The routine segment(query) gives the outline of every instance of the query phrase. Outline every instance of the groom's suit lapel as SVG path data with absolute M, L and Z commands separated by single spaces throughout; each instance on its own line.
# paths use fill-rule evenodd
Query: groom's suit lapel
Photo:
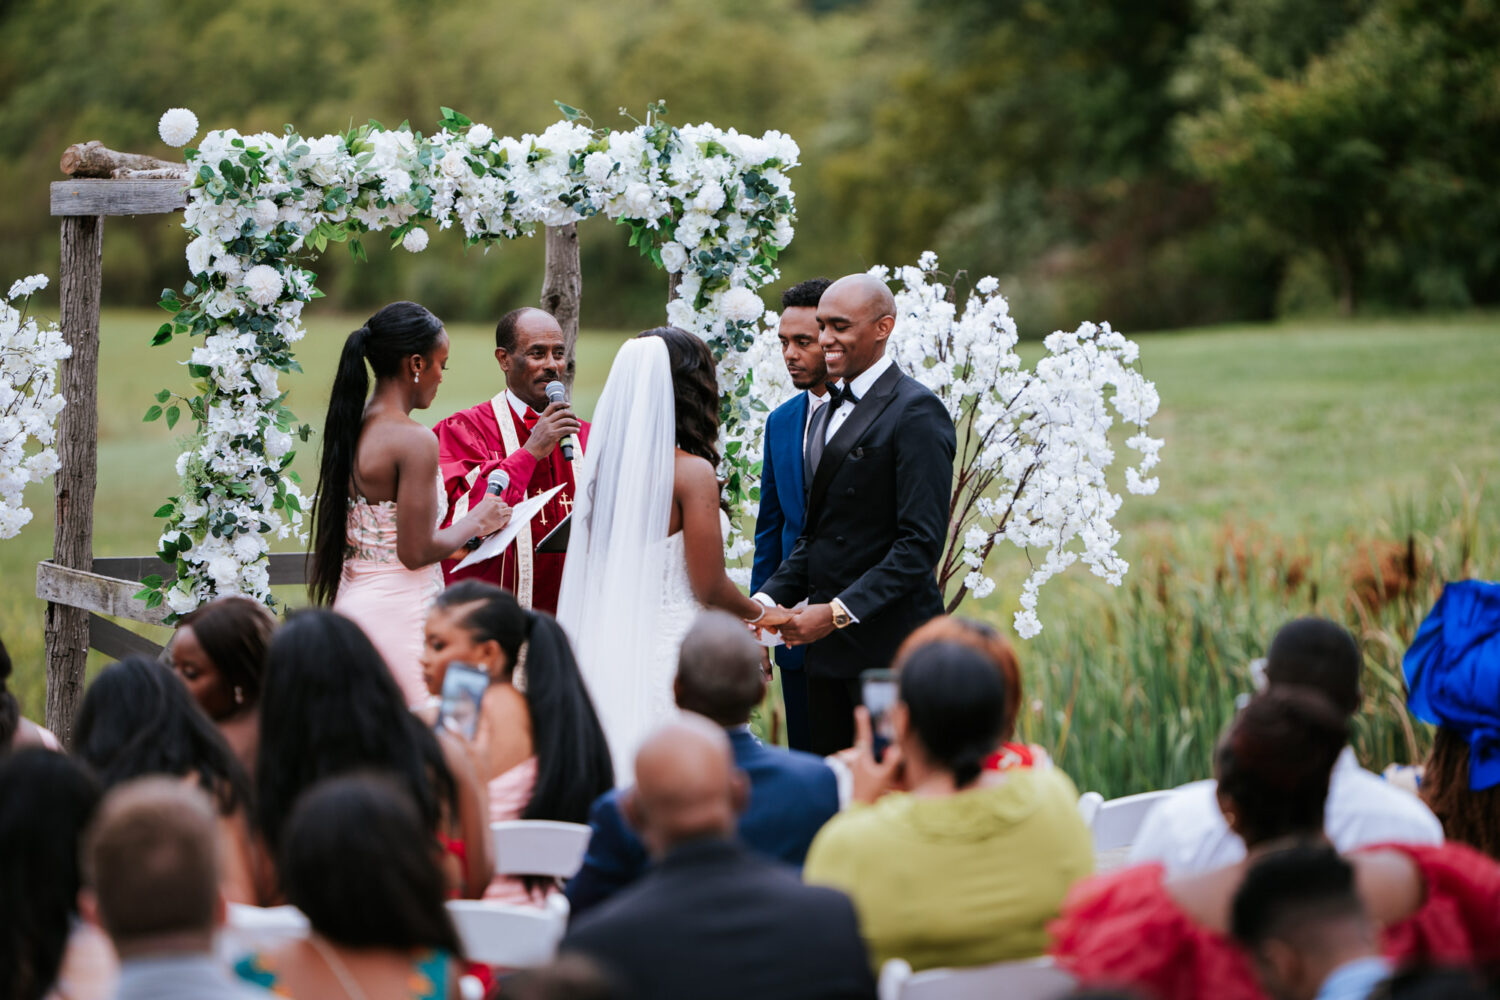
M 810 529 L 814 523 L 835 472 L 847 457 L 868 428 L 872 425 L 894 398 L 896 388 L 904 375 L 893 363 L 878 379 L 827 443 L 820 459 L 811 484 L 805 517 L 805 527 Z M 827 412 L 825 403 L 824 411 L 815 419 L 819 433 L 826 428 Z

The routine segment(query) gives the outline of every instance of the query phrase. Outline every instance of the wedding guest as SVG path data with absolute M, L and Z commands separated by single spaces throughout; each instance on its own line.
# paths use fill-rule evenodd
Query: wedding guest
M 551 616 L 523 609 L 512 594 L 479 580 L 462 580 L 441 593 L 428 617 L 422 668 L 430 690 L 440 692 L 449 665 L 457 661 L 484 669 L 491 681 L 483 696 L 473 749 L 479 774 L 487 789 L 489 823 L 523 818 L 586 823 L 591 800 L 614 784 L 609 748 L 565 635 Z M 524 903 L 556 886 L 549 878 L 496 876 L 484 893 L 489 900 Z M 524 685 L 519 675 L 524 661 Z
M 82 897 L 85 910 L 107 932 L 121 961 L 117 1000 L 247 1000 L 270 996 L 235 979 L 215 955 L 215 937 L 226 916 L 225 903 L 217 884 L 217 818 L 211 803 L 201 792 L 166 778 L 142 778 L 119 785 L 107 795 L 84 842 L 85 889 Z
M 14 747 L 41 746 L 53 750 L 61 750 L 60 742 L 50 731 L 22 716 L 18 699 L 8 690 L 7 683 L 12 672 L 12 662 L 4 643 L 0 640 L 0 754 Z
M 1441 844 L 1444 831 L 1434 815 L 1420 800 L 1361 767 L 1351 746 L 1342 748 L 1331 777 L 1325 812 L 1325 833 L 1340 851 L 1383 842 Z M 1151 811 L 1139 830 L 1129 856 L 1131 863 L 1158 861 L 1173 875 L 1214 870 L 1245 857 L 1246 845 L 1235 834 L 1219 809 L 1215 782 L 1211 779 L 1183 785 Z M 1302 618 L 1280 628 L 1267 651 L 1266 682 L 1269 689 L 1309 688 L 1318 692 L 1350 719 L 1358 712 L 1362 701 L 1360 678 L 1364 656 L 1346 628 L 1325 619 Z
M 975 965 L 1040 955 L 1046 947 L 1045 923 L 1055 916 L 1069 886 L 1093 870 L 1092 841 L 1076 807 L 1078 792 L 1059 768 L 984 769 L 999 743 L 1006 714 L 1005 683 L 988 658 L 968 645 L 942 640 L 917 647 L 897 663 L 899 694 L 891 715 L 895 738 L 878 764 L 873 757 L 868 713 L 859 709 L 853 769 L 856 806 L 832 819 L 813 842 L 803 874 L 807 882 L 840 888 L 854 898 L 865 942 L 877 967 L 892 957 L 904 958 L 916 969 Z
M 807 601 L 779 631 L 788 644 L 806 647 L 810 750 L 824 755 L 847 748 L 853 740 L 852 710 L 860 701 L 859 672 L 888 665 L 902 641 L 920 624 L 943 611 L 935 574 L 946 537 L 956 441 L 952 419 L 934 393 L 895 366 L 885 347 L 896 322 L 894 298 L 884 282 L 868 273 L 839 278 L 821 295 L 817 308 L 819 337 L 830 376 L 837 379 L 837 392 L 820 408 L 808 433 L 808 496 L 801 539 L 756 595 L 756 600 L 788 607 Z
M 224 845 L 220 887 L 229 901 L 256 905 L 266 901 L 266 864 L 251 834 L 249 778 L 220 732 L 194 702 L 184 683 L 167 666 L 143 656 L 132 656 L 106 667 L 87 689 L 75 723 L 74 753 L 93 767 L 107 789 L 147 774 L 171 776 L 201 788 L 214 802 Z
M 104 1000 L 112 995 L 117 971 L 110 943 L 94 926 L 79 921 L 79 843 L 101 795 L 99 784 L 83 764 L 41 747 L 25 747 L 0 757 L 0 916 L 0 996 L 9 999 Z
M 221 597 L 179 618 L 170 646 L 171 666 L 184 681 L 197 704 L 212 719 L 246 771 L 253 774 L 258 728 L 258 703 L 266 655 L 275 622 L 267 608 L 258 601 L 239 596 Z
M 272 637 L 261 702 L 261 735 L 256 771 L 256 827 L 274 859 L 282 847 L 283 830 L 299 796 L 320 780 L 360 770 L 386 771 L 403 786 L 421 812 L 429 841 L 450 845 L 454 864 L 448 871 L 450 889 L 459 896 L 481 896 L 492 874 L 483 788 L 461 742 L 450 736 L 436 737 L 406 707 L 403 696 L 372 643 L 354 622 L 330 611 L 310 610 L 295 614 Z
M 1099 876 L 1074 888 L 1053 931 L 1053 952 L 1058 964 L 1087 984 L 1129 985 L 1161 1000 L 1211 996 L 1219 1000 L 1248 1000 L 1262 996 L 1247 956 L 1228 939 L 1231 901 L 1244 880 L 1247 865 L 1244 859 L 1208 872 L 1170 876 L 1160 864 L 1150 863 Z M 1290 841 L 1324 838 L 1324 806 L 1332 773 L 1348 735 L 1347 714 L 1314 691 L 1283 686 L 1256 696 L 1234 721 L 1216 751 L 1217 794 L 1228 824 L 1245 842 L 1251 863 Z M 1393 961 L 1489 962 L 1500 958 L 1500 866 L 1463 845 L 1390 844 L 1342 852 L 1354 870 L 1358 895 L 1380 931 L 1380 953 Z
M 901 661 L 915 648 L 936 641 L 950 641 L 969 646 L 987 657 L 1001 676 L 1004 686 L 1004 708 L 1001 721 L 1001 742 L 998 749 L 984 762 L 986 770 L 1005 770 L 1015 767 L 1050 766 L 1050 758 L 1041 746 L 1012 742 L 1020 708 L 1023 703 L 1023 691 L 1019 664 L 1013 646 L 997 631 L 983 622 L 943 615 L 919 627 L 899 648 L 896 660 Z
M 523 607 L 556 614 L 565 553 L 536 551 L 541 541 L 572 509 L 590 425 L 578 417 L 569 401 L 550 402 L 546 389 L 550 383 L 562 381 L 567 371 L 566 342 L 560 326 L 550 312 L 525 306 L 503 315 L 496 326 L 494 355 L 506 384 L 494 397 L 439 421 L 434 429 L 439 442 L 441 472 L 447 503 L 446 519 L 459 520 L 485 496 L 489 474 L 498 469 L 507 473 L 510 483 L 500 498 L 513 505 L 559 486 L 563 487 L 523 529 L 516 542 L 499 556 L 458 571 L 456 560 L 443 563 L 446 580 L 474 579 L 488 582 L 513 592 Z M 573 447 L 570 459 L 560 446 L 565 440 Z
M 241 978 L 292 999 L 409 997 L 413 1000 L 442 1000 L 457 995 L 456 980 L 463 951 L 445 906 L 446 887 L 428 821 L 403 784 L 387 776 L 365 773 L 329 779 L 310 789 L 298 802 L 285 825 L 278 862 L 289 902 L 305 914 L 312 930 L 308 937 L 244 958 L 234 969 Z
M 1500 584 L 1469 580 L 1450 583 L 1419 630 L 1403 661 L 1410 710 L 1419 718 L 1437 726 L 1433 746 L 1421 780 L 1421 796 L 1442 822 L 1445 835 L 1500 860 L 1500 727 Z
M 736 826 L 739 842 L 766 856 L 800 868 L 815 834 L 840 808 L 834 772 L 820 757 L 763 745 L 750 731 L 750 714 L 764 699 L 766 684 L 760 648 L 739 619 L 725 612 L 711 611 L 700 614 L 686 635 L 680 648 L 674 694 L 679 709 L 706 717 L 724 728 L 730 740 L 735 766 L 748 780 L 751 797 Z M 581 869 L 567 888 L 573 915 L 592 908 L 641 876 L 650 864 L 646 847 L 631 829 L 621 808 L 626 791 L 610 790 L 595 800 L 587 818 L 593 832 Z
M 755 545 L 750 590 L 757 593 L 794 548 L 803 530 L 806 501 L 805 455 L 808 431 L 817 412 L 828 399 L 828 371 L 819 337 L 816 315 L 819 300 L 832 281 L 816 277 L 799 283 L 783 292 L 778 334 L 782 357 L 791 382 L 799 392 L 768 415 L 765 424 L 760 503 L 755 528 Z M 805 647 L 781 645 L 775 652 L 786 715 L 788 743 L 793 749 L 810 750 L 806 675 L 804 671 Z
M 1355 888 L 1353 867 L 1328 844 L 1309 843 L 1267 853 L 1249 865 L 1233 898 L 1230 919 L 1232 936 L 1248 951 L 1266 992 L 1276 1000 L 1362 1000 L 1391 973 L 1391 964 L 1378 953 L 1375 927 Z
M 309 594 L 316 604 L 332 607 L 360 625 L 395 676 L 407 701 L 415 706 L 426 698 L 418 663 L 422 645 L 422 625 L 429 603 L 443 587 L 439 561 L 461 549 L 469 539 L 499 530 L 508 522 L 509 508 L 496 497 L 483 497 L 467 514 L 442 530 L 435 528 L 442 513 L 437 440 L 432 431 L 410 418 L 410 411 L 430 407 L 442 381 L 450 346 L 440 319 L 415 302 L 397 302 L 382 308 L 346 339 L 330 395 L 313 520 Z M 376 376 L 372 393 L 365 363 Z
M 731 746 L 722 726 L 687 713 L 648 738 L 635 759 L 636 784 L 624 798 L 623 808 L 656 862 L 642 878 L 575 922 L 561 945 L 562 953 L 577 952 L 596 961 L 619 981 L 629 997 L 781 998 L 874 998 L 874 985 L 850 902 L 839 892 L 800 885 L 793 870 L 742 848 L 734 839 L 737 817 L 745 806 L 747 783 L 734 767 Z

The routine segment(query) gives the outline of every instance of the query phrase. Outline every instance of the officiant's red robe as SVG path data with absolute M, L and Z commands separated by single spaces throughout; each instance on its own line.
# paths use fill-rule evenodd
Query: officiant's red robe
M 511 482 L 501 498 L 512 507 L 524 498 L 541 494 L 561 483 L 563 488 L 531 522 L 532 551 L 531 607 L 555 615 L 565 557 L 563 553 L 535 553 L 535 547 L 572 509 L 575 486 L 572 465 L 564 459 L 559 446 L 545 460 L 538 461 L 523 447 L 531 432 L 503 391 L 492 400 L 454 414 L 435 425 L 440 447 L 440 467 L 448 500 L 444 527 L 463 517 L 484 494 L 490 472 L 499 467 L 509 474 Z M 517 553 L 518 540 L 499 557 L 455 572 L 459 560 L 445 560 L 442 567 L 446 583 L 468 578 L 482 579 L 522 596 L 521 563 Z M 508 455 L 497 418 L 511 420 L 519 447 Z M 579 438 L 585 448 L 590 425 L 583 420 Z M 581 462 L 581 449 L 575 458 Z

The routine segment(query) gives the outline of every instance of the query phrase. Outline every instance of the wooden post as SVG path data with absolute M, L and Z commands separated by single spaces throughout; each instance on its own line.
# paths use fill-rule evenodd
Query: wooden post
M 576 224 L 570 223 L 560 227 L 548 227 L 546 231 L 544 279 L 541 294 L 541 305 L 558 321 L 565 338 L 567 359 L 564 380 L 570 388 L 574 380 L 576 344 L 578 334 L 581 299 L 581 268 Z
M 60 324 L 65 341 L 72 347 L 72 356 L 60 363 L 59 387 L 67 403 L 59 416 L 56 448 L 60 464 L 54 480 L 55 500 L 54 563 L 70 569 L 92 570 L 92 520 L 97 474 L 97 422 L 98 340 L 102 268 L 103 216 L 67 216 L 61 221 Z M 67 747 L 71 747 L 74 717 L 82 695 L 86 659 L 89 646 L 89 611 L 48 601 L 45 622 L 47 666 L 46 725 Z

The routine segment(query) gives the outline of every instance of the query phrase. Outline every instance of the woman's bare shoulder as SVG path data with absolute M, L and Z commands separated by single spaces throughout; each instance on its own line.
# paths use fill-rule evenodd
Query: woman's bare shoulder
M 679 489 L 684 486 L 700 488 L 706 487 L 717 491 L 717 479 L 714 467 L 704 458 L 679 449 L 674 452 L 674 478 Z

